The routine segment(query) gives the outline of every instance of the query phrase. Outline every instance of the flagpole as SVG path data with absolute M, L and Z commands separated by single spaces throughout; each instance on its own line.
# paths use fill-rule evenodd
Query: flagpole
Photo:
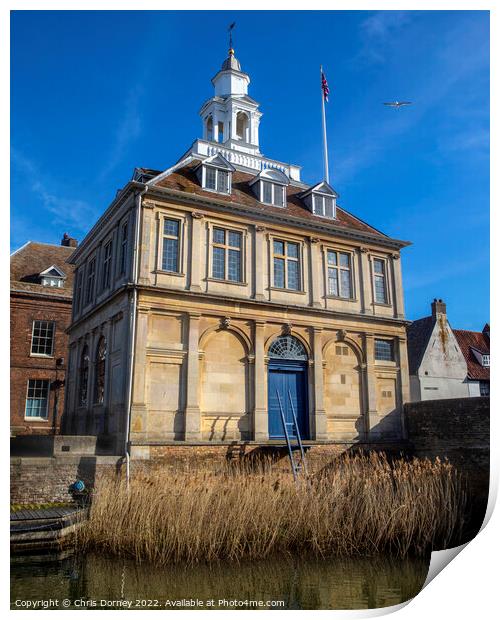
M 327 140 L 326 125 L 325 102 L 325 96 L 324 91 L 322 86 L 321 90 L 322 108 L 322 118 L 323 140 L 324 169 L 325 178 L 325 182 L 329 183 L 329 174 L 328 157 Z M 320 65 L 320 79 L 323 80 L 323 69 Z

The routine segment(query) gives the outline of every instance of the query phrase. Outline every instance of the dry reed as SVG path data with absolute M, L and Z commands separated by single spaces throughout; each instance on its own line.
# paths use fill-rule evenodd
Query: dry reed
M 343 456 L 333 466 L 296 486 L 289 474 L 275 472 L 269 467 L 261 467 L 259 473 L 242 468 L 216 473 L 187 472 L 174 474 L 166 471 L 134 477 L 128 490 L 123 482 L 101 482 L 95 489 L 89 519 L 79 533 L 80 546 L 162 564 L 179 561 L 195 562 L 219 559 L 264 558 L 278 552 L 305 552 L 320 555 L 374 554 L 386 551 L 400 555 L 428 553 L 432 548 L 445 548 L 449 542 L 459 537 L 463 524 L 466 499 L 463 487 L 455 469 L 447 462 L 423 460 L 397 460 L 390 463 L 384 455 L 372 453 L 368 455 Z

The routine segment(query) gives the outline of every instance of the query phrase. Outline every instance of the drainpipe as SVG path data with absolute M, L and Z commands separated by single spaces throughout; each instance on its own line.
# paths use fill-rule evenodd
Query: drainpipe
M 129 318 L 130 328 L 130 343 L 129 366 L 127 397 L 126 420 L 125 436 L 126 442 L 125 448 L 126 470 L 126 478 L 127 488 L 129 487 L 130 479 L 130 436 L 131 416 L 134 364 L 137 314 L 137 291 L 139 268 L 139 247 L 141 231 L 140 229 L 141 217 L 142 196 L 148 191 L 149 186 L 145 184 L 145 188 L 136 197 L 136 206 L 135 233 L 133 254 L 132 277 L 132 300 L 130 306 L 130 314 Z

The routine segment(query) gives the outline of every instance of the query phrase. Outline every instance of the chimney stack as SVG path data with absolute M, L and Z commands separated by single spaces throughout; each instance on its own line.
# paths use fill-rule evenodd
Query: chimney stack
M 61 241 L 61 246 L 71 247 L 76 248 L 78 245 L 78 241 L 74 238 L 71 237 L 66 233 L 65 232 Z
M 443 301 L 442 299 L 434 299 L 434 300 L 431 305 L 432 311 L 432 315 L 433 319 L 436 319 L 438 315 L 443 315 L 446 319 L 446 305 Z

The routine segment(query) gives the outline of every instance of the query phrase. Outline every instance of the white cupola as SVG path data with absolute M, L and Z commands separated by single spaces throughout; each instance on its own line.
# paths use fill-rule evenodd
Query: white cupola
M 213 97 L 202 106 L 200 113 L 203 124 L 203 140 L 222 144 L 227 148 L 237 150 L 247 154 L 260 155 L 258 130 L 262 113 L 258 110 L 259 104 L 248 95 L 249 75 L 242 72 L 240 64 L 234 54 L 234 50 L 230 47 L 227 59 L 223 63 L 221 68 L 212 80 L 215 92 Z

